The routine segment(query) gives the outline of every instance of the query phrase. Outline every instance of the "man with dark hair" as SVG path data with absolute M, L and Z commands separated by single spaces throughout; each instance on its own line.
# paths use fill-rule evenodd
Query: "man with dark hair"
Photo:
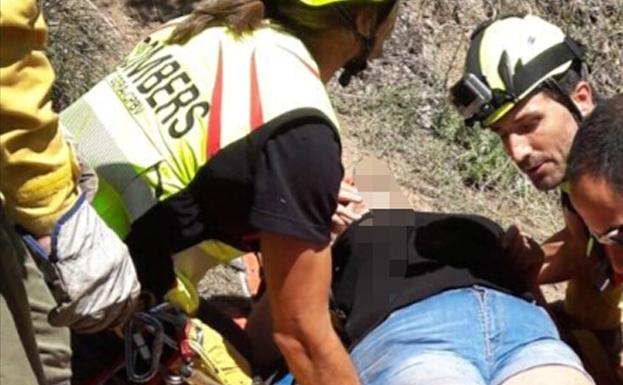
M 578 186 L 584 181 L 594 182 L 599 181 L 605 183 L 609 190 L 623 197 L 623 94 L 619 94 L 598 106 L 590 117 L 584 122 L 573 143 L 569 157 L 567 179 L 570 185 L 570 197 L 581 216 L 585 218 L 580 205 L 575 204 L 576 199 L 583 190 L 578 190 Z M 590 228 L 590 224 L 584 220 Z M 621 204 L 619 208 L 623 208 Z
M 465 66 L 465 75 L 451 90 L 452 101 L 468 123 L 478 122 L 498 134 L 508 155 L 529 178 L 538 190 L 560 189 L 565 227 L 542 244 L 542 254 L 524 250 L 524 238 L 515 226 L 507 232 L 507 243 L 514 251 L 517 259 L 528 260 L 517 264 L 532 267 L 517 272 L 538 290 L 538 284 L 568 281 L 564 307 L 559 313 L 564 326 L 570 325 L 590 331 L 598 336 L 605 348 L 617 356 L 614 366 L 618 367 L 618 353 L 621 344 L 620 329 L 621 312 L 618 306 L 623 290 L 623 285 L 614 284 L 601 270 L 601 260 L 595 252 L 587 253 L 588 229 L 570 202 L 565 181 L 568 154 L 581 122 L 595 107 L 596 95 L 588 77 L 582 46 L 563 32 L 560 28 L 533 15 L 501 18 L 479 26 L 472 35 Z
M 592 115 L 585 121 L 575 139 L 570 153 L 567 179 L 569 183 L 571 202 L 586 225 L 591 239 L 591 246 L 603 259 L 603 269 L 612 282 L 619 285 L 623 284 L 623 94 L 619 94 L 596 108 Z M 623 378 L 623 369 L 618 367 L 619 376 Z

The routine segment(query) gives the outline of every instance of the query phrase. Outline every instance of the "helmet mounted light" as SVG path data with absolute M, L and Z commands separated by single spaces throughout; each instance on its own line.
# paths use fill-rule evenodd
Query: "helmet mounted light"
M 468 73 L 450 88 L 450 101 L 464 118 L 467 125 L 473 126 L 475 122 L 484 120 L 496 110 L 505 104 L 515 100 L 514 96 L 505 91 L 496 89 L 492 91 L 485 82 L 472 73 Z
M 457 108 L 462 116 L 467 119 L 477 115 L 491 113 L 494 109 L 492 104 L 493 98 L 493 94 L 489 87 L 474 74 L 468 73 L 450 89 L 451 101 Z
M 578 67 L 585 68 L 583 48 L 556 26 L 534 15 L 505 17 L 478 27 L 472 35 L 469 49 L 467 54 L 465 74 L 450 90 L 450 100 L 464 118 L 468 126 L 480 121 L 484 126 L 490 126 L 502 118 L 520 102 L 544 87 L 551 88 L 555 93 L 560 93 L 564 101 L 569 98 L 557 85 L 557 80 L 567 72 Z M 568 106 L 574 117 L 577 109 Z

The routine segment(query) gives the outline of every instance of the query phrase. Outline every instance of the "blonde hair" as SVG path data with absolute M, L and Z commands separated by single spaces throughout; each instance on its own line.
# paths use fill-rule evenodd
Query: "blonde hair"
M 258 29 L 264 20 L 269 19 L 298 37 L 305 42 L 312 40 L 323 31 L 333 28 L 348 28 L 346 21 L 334 4 L 321 7 L 311 7 L 297 0 L 204 0 L 195 4 L 193 12 L 177 26 L 169 39 L 170 43 L 183 43 L 195 35 L 207 28 L 215 26 L 227 26 L 238 35 Z M 378 6 L 373 4 L 347 4 L 341 5 L 347 12 L 352 13 L 357 8 Z

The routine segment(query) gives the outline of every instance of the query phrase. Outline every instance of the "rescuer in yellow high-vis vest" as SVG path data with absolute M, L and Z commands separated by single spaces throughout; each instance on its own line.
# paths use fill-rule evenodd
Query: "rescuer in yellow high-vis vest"
M 345 85 L 351 77 L 364 69 L 368 60 L 381 54 L 382 44 L 392 30 L 398 7 L 397 0 L 227 0 L 198 2 L 189 16 L 173 21 L 140 42 L 121 65 L 61 115 L 61 125 L 76 142 L 79 154 L 98 172 L 100 187 L 93 203 L 98 212 L 117 233 L 126 238 L 143 288 L 178 301 L 210 266 L 230 260 L 245 250 L 262 250 L 275 340 L 299 384 L 359 384 L 356 374 L 330 323 L 328 307 L 331 258 L 329 235 L 342 173 L 338 125 L 324 86 L 337 71 L 344 68 L 340 81 Z

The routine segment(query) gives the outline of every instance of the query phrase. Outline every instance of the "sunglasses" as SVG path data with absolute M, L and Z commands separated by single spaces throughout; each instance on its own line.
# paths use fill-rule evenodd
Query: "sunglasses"
M 593 236 L 598 243 L 605 245 L 613 245 L 617 244 L 619 245 L 623 245 L 623 225 L 599 236 L 593 234 Z

